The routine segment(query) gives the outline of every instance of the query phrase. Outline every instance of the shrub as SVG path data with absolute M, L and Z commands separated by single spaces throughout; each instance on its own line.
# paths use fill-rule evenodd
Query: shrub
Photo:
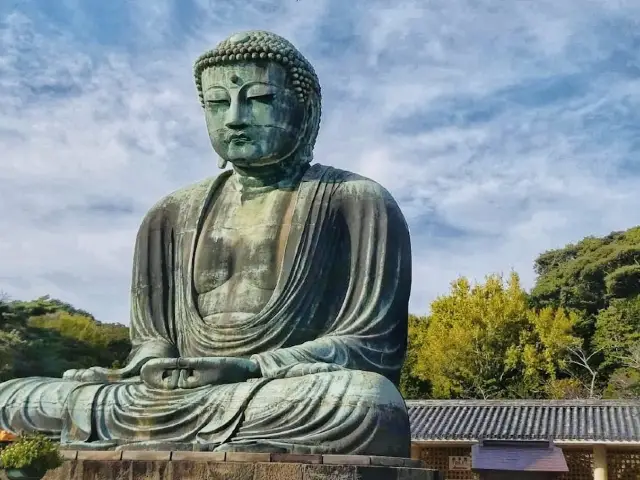
M 35 434 L 37 435 L 30 435 L 20 436 L 16 441 L 0 451 L 0 460 L 4 469 L 26 469 L 38 472 L 45 472 L 61 465 L 63 460 L 61 456 L 57 445 L 43 435 Z

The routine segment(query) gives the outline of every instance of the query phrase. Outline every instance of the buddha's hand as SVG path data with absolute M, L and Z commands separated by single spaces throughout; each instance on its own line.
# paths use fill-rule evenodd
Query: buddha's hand
M 298 364 L 290 365 L 282 367 L 280 369 L 270 372 L 269 378 L 290 378 L 323 373 L 327 373 L 345 370 L 345 368 L 339 365 L 327 363 L 300 363 Z
M 120 381 L 126 377 L 126 372 L 123 372 L 124 369 L 110 369 L 102 367 L 92 367 L 85 369 L 71 369 L 64 372 L 62 378 L 68 380 L 91 382 L 98 382 L 107 383 Z
M 246 358 L 226 357 L 192 357 L 190 358 L 171 358 L 150 360 L 142 368 L 140 378 L 148 387 L 167 390 L 196 388 L 206 385 L 216 385 L 243 382 L 251 378 L 260 377 L 260 369 L 257 363 Z
M 91 382 L 99 382 L 104 383 L 119 382 L 139 375 L 141 367 L 148 359 L 147 357 L 141 357 L 131 362 L 124 367 L 119 369 L 112 369 L 101 367 L 93 367 L 85 369 L 73 369 L 65 371 L 62 378 L 68 380 Z

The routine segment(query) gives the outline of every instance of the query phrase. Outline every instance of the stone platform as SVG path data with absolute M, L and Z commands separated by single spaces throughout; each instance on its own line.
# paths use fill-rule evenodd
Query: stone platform
M 253 453 L 242 453 L 135 451 L 64 451 L 63 454 L 67 460 L 63 466 L 46 474 L 43 480 L 442 480 L 442 475 L 435 471 L 424 469 L 421 461 L 394 457 L 353 456 L 347 455 L 308 455 Z

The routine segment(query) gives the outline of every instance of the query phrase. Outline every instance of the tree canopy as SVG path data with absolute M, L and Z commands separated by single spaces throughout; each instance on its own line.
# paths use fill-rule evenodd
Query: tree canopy
M 581 312 L 584 320 L 579 333 L 587 340 L 594 333 L 597 314 L 608 308 L 615 299 L 626 299 L 636 297 L 640 292 L 640 227 L 635 227 L 623 232 L 614 232 L 602 238 L 588 237 L 577 243 L 543 253 L 535 260 L 534 267 L 538 277 L 530 296 L 532 305 L 539 308 L 546 306 L 561 307 Z
M 15 377 L 39 376 L 60 377 L 65 370 L 73 368 L 84 368 L 92 366 L 110 366 L 123 364 L 130 349 L 128 328 L 122 325 L 100 323 L 89 313 L 56 299 L 42 297 L 30 302 L 0 300 L 0 382 Z
M 498 275 L 489 276 L 484 284 L 472 285 L 465 277 L 452 282 L 450 294 L 437 298 L 431 305 L 432 310 L 417 345 L 412 345 L 411 354 L 417 357 L 412 366 L 414 374 L 432 385 L 432 395 L 436 398 L 500 398 L 546 397 L 548 384 L 557 379 L 559 370 L 565 366 L 564 358 L 567 347 L 579 344 L 579 339 L 571 335 L 577 316 L 548 307 L 535 312 L 528 307 L 527 296 L 517 275 L 513 272 L 506 281 Z
M 631 380 L 637 376 L 637 370 L 629 366 L 628 360 L 631 351 L 638 347 L 640 339 L 640 226 L 620 232 L 614 232 L 602 238 L 588 237 L 577 243 L 543 253 L 534 263 L 538 279 L 530 294 L 531 304 L 537 307 L 551 305 L 575 311 L 582 318 L 577 332 L 584 340 L 585 349 L 592 357 L 592 368 L 605 395 L 629 395 L 629 390 L 620 390 L 622 383 L 616 381 L 625 376 L 627 385 L 632 390 L 636 388 Z
M 501 397 L 565 398 L 603 396 L 616 397 L 640 395 L 640 226 L 623 232 L 614 232 L 602 238 L 588 237 L 577 243 L 543 253 L 535 260 L 536 282 L 529 294 L 523 289 L 515 272 L 506 281 L 500 275 L 489 275 L 484 283 L 472 284 L 465 277 L 455 280 L 448 295 L 441 296 L 432 303 L 430 316 L 410 327 L 408 359 L 403 377 L 412 381 L 403 386 L 405 394 L 446 398 L 478 398 Z M 424 381 L 422 391 L 409 388 L 417 379 Z

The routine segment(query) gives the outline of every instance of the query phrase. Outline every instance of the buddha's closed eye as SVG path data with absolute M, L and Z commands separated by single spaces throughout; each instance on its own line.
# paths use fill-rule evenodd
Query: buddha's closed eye
M 228 98 L 215 98 L 213 99 L 207 99 L 206 102 L 207 106 L 212 107 L 217 107 L 224 106 L 228 107 L 230 104 L 230 102 Z
M 274 100 L 275 96 L 275 93 L 264 93 L 266 94 L 258 95 L 253 95 L 249 97 L 247 97 L 251 100 L 257 101 L 263 103 L 270 103 Z
M 276 94 L 276 90 L 273 86 L 267 85 L 253 85 L 248 88 L 246 92 L 247 99 L 254 100 L 267 103 L 271 101 L 275 98 Z

